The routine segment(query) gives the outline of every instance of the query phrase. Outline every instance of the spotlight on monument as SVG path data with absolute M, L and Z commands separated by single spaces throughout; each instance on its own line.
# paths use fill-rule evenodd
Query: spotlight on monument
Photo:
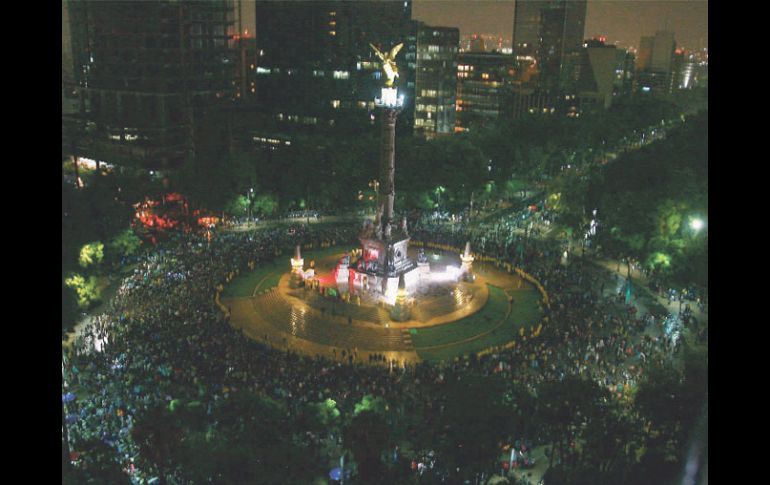
M 403 107 L 404 97 L 403 95 L 398 96 L 397 88 L 381 88 L 381 98 L 375 98 L 375 105 L 379 107 L 392 108 L 399 108 Z
M 291 288 L 296 288 L 300 286 L 303 280 L 303 271 L 304 261 L 301 256 L 300 245 L 296 245 L 294 257 L 289 260 L 291 261 L 292 273 L 290 282 Z
M 468 241 L 466 244 L 464 252 L 460 255 L 461 263 L 462 261 L 461 271 L 465 277 L 465 279 L 471 281 L 475 279 L 472 268 L 472 264 L 474 260 L 474 256 L 471 252 L 470 242 Z

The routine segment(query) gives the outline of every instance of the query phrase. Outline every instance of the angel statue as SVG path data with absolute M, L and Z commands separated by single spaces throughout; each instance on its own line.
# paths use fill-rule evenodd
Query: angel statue
M 400 43 L 391 49 L 388 53 L 384 54 L 373 45 L 370 42 L 370 45 L 382 62 L 383 66 L 382 67 L 387 77 L 386 86 L 388 87 L 392 87 L 396 77 L 399 77 L 397 66 L 395 60 L 397 54 L 403 46 L 403 43 Z

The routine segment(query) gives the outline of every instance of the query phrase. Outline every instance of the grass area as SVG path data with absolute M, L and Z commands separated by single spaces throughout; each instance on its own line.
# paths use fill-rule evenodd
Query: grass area
M 286 254 L 271 263 L 266 263 L 256 267 L 254 271 L 247 271 L 234 278 L 225 288 L 221 296 L 227 298 L 251 297 L 256 292 L 262 291 L 277 286 L 282 276 L 290 272 L 289 256 Z M 302 253 L 306 269 L 309 265 L 311 260 L 318 260 L 330 256 L 343 253 L 347 248 L 343 246 L 334 246 L 336 247 L 325 248 L 317 250 L 313 250 Z
M 513 309 L 510 315 L 505 318 L 508 306 L 507 297 L 502 289 L 489 285 L 489 300 L 483 309 L 472 315 L 453 323 L 418 330 L 411 336 L 419 357 L 429 361 L 450 360 L 457 356 L 477 352 L 494 345 L 503 344 L 518 338 L 519 328 L 534 325 L 540 321 L 540 311 L 538 307 L 539 294 L 534 288 L 530 291 L 519 291 L 515 293 Z M 467 342 L 461 341 L 492 330 L 498 325 L 496 329 L 485 335 Z M 440 348 L 420 350 L 421 347 L 431 347 L 437 345 L 447 345 Z
M 280 264 L 276 262 L 259 265 L 254 271 L 247 271 L 234 278 L 224 289 L 221 296 L 230 298 L 239 297 L 250 297 L 254 294 L 255 290 L 270 288 L 264 284 L 271 275 L 277 275 L 279 279 L 284 272 L 288 272 L 287 265 Z

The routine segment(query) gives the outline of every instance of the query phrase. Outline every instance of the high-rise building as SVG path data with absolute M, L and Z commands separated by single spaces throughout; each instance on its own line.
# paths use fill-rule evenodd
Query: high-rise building
M 702 88 L 708 88 L 708 62 L 704 61 L 699 63 L 695 66 L 694 73 L 694 83 L 695 87 Z
M 512 46 L 513 52 L 518 60 L 522 60 L 525 58 L 535 59 L 540 42 L 540 21 L 541 9 L 548 1 L 521 0 L 517 0 L 514 5 L 514 20 Z
M 554 114 L 557 102 L 556 95 L 550 94 L 532 84 L 519 82 L 513 82 L 510 95 L 505 105 L 505 111 L 508 116 L 515 119 L 537 114 Z
M 651 70 L 652 56 L 655 38 L 652 36 L 643 36 L 640 40 L 640 44 L 636 60 L 636 66 L 637 70 L 642 71 Z
M 676 83 L 676 89 L 692 89 L 695 85 L 695 77 L 697 64 L 692 54 L 690 54 L 682 61 Z
M 513 51 L 518 61 L 534 60 L 540 74 L 538 83 L 540 87 L 549 91 L 558 91 L 562 78 L 566 59 L 568 55 L 581 47 L 584 35 L 587 0 L 517 0 L 514 12 Z
M 636 80 L 638 89 L 644 92 L 651 92 L 657 94 L 666 94 L 672 91 L 676 76 L 674 72 L 674 58 L 676 46 L 673 33 L 666 31 L 658 31 L 654 37 L 648 36 L 642 37 L 640 41 L 640 47 L 636 63 Z
M 79 99 L 78 114 L 63 116 L 63 148 L 74 155 L 117 164 L 156 169 L 173 168 L 196 156 L 197 131 L 205 124 L 202 119 L 218 107 L 234 99 L 237 84 L 236 55 L 232 42 L 236 20 L 235 0 L 187 1 L 162 0 L 155 2 L 125 0 L 105 2 L 67 0 L 72 59 L 72 87 Z
M 453 133 L 455 125 L 455 115 L 459 42 L 459 28 L 435 27 L 421 25 L 418 31 L 417 40 L 417 67 L 415 91 L 415 129 L 428 137 L 438 134 Z
M 561 94 L 566 102 L 575 99 L 575 103 L 565 103 L 572 109 L 566 109 L 567 113 L 577 113 L 590 106 L 600 106 L 606 109 L 611 105 L 612 99 L 616 92 L 616 85 L 619 57 L 616 46 L 605 44 L 604 38 L 585 40 L 582 49 L 573 51 L 566 57 Z
M 474 123 L 481 123 L 498 118 L 504 111 L 506 99 L 510 94 L 510 89 L 515 73 L 515 61 L 512 55 L 508 55 L 497 53 L 460 53 L 458 62 L 457 75 L 456 131 L 465 131 Z
M 626 49 L 616 48 L 616 62 L 614 86 L 614 91 L 616 95 L 627 95 L 631 93 L 633 88 L 635 69 L 635 57 L 634 53 Z
M 676 49 L 676 44 L 673 32 L 663 31 L 657 31 L 654 40 L 650 65 L 650 70 L 657 72 L 672 72 L 673 59 Z
M 258 106 L 284 131 L 302 127 L 314 129 L 335 129 L 341 125 L 358 126 L 369 123 L 376 115 L 374 100 L 383 84 L 381 63 L 369 43 L 381 50 L 389 50 L 399 43 L 405 44 L 396 58 L 399 75 L 395 84 L 406 99 L 399 126 L 410 125 L 413 111 L 416 58 L 416 22 L 411 20 L 411 0 L 401 2 L 385 1 L 354 2 L 350 1 L 256 1 L 257 94 Z

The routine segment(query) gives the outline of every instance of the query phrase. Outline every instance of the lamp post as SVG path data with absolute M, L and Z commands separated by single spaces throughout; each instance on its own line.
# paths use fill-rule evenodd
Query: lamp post
M 251 222 L 252 217 L 251 212 L 251 207 L 252 197 L 254 190 L 253 188 L 250 188 L 248 193 L 247 194 L 248 207 L 247 210 L 248 211 L 247 220 L 248 221 L 247 226 L 248 227 Z
M 693 218 L 692 217 L 689 224 L 690 228 L 694 230 L 696 234 L 705 226 L 705 224 L 703 220 L 697 217 Z

